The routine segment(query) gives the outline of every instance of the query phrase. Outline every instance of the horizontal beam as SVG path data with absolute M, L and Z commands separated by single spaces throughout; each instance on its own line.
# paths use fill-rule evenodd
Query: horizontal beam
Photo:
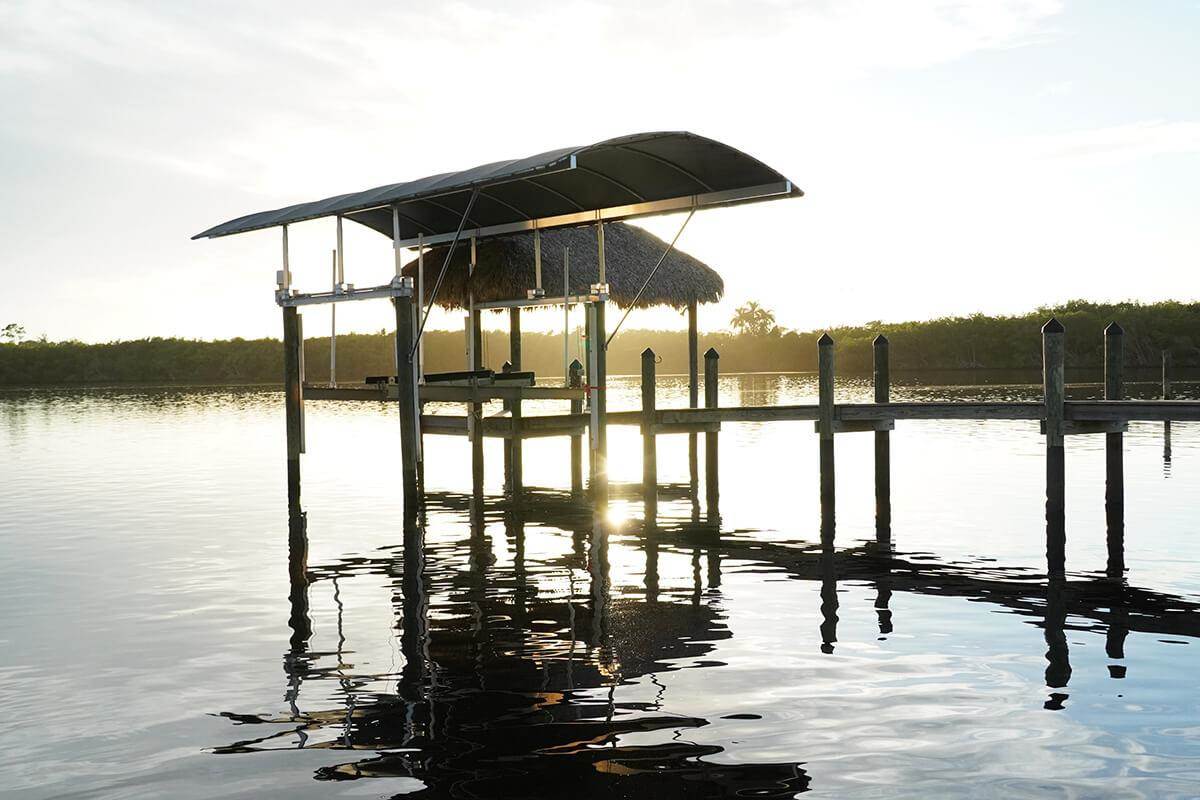
M 1037 402 L 1010 402 L 1004 403 L 965 401 L 839 404 L 835 408 L 835 419 L 846 421 L 902 419 L 917 420 L 1041 420 L 1044 416 L 1044 404 Z
M 281 307 L 296 307 L 310 305 L 319 305 L 381 298 L 412 297 L 412 286 L 387 284 L 382 286 L 360 288 L 349 287 L 335 291 L 312 293 L 286 293 L 282 290 L 276 292 L 276 303 Z
M 1066 401 L 1065 417 L 1069 420 L 1086 420 L 1157 421 L 1200 421 L 1200 401 L 1150 400 L 1136 400 L 1134 401 Z
M 1066 435 L 1123 433 L 1128 430 L 1128 422 L 1117 420 L 1065 420 L 1062 424 L 1062 433 Z M 1046 431 L 1046 425 L 1043 420 L 1040 424 L 1040 432 L 1044 435 Z
M 476 310 L 483 310 L 540 307 L 555 306 L 562 306 L 564 302 L 563 296 L 545 296 L 540 298 L 518 299 L 476 302 L 474 306 Z M 607 299 L 607 296 L 590 294 L 568 296 L 567 303 L 574 304 L 597 302 Z
M 463 230 L 462 238 L 474 237 L 479 238 L 520 233 L 540 229 L 574 226 L 600 221 L 614 221 L 702 208 L 726 206 L 791 195 L 793 188 L 789 180 L 750 187 L 685 196 L 593 210 Z M 431 246 L 447 243 L 454 239 L 454 234 L 447 233 L 395 241 L 394 246 L 398 248 L 408 248 L 420 245 Z
M 587 389 L 581 388 L 541 386 L 526 387 L 520 386 L 502 386 L 498 385 L 473 387 L 431 384 L 423 384 L 419 389 L 421 402 L 454 402 L 463 403 L 486 402 L 492 400 L 564 400 L 585 399 Z M 396 393 L 395 384 L 389 384 L 389 397 L 394 397 Z
M 833 423 L 833 433 L 869 432 L 890 431 L 895 429 L 895 421 L 891 419 L 881 420 L 862 420 L 846 421 L 835 419 Z M 821 433 L 819 420 L 814 425 L 814 432 Z

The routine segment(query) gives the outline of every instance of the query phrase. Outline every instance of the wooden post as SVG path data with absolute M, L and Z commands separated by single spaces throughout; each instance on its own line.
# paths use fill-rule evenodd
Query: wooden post
M 705 434 L 706 466 L 705 470 L 707 513 L 709 520 L 714 522 L 719 519 L 719 471 L 718 432 L 710 431 Z M 719 353 L 711 347 L 704 353 L 704 399 L 706 408 L 717 408 L 719 403 L 718 390 L 719 364 Z
M 420 424 L 414 363 L 415 355 L 413 351 L 415 310 L 412 295 L 412 278 L 400 278 L 399 287 L 407 290 L 407 294 L 393 298 L 396 317 L 396 362 L 398 366 L 397 381 L 398 401 L 401 425 L 402 472 L 403 486 L 406 498 L 416 498 L 419 487 L 418 480 L 418 441 Z
M 510 459 L 511 478 L 509 482 L 509 488 L 512 498 L 519 503 L 523 494 L 523 440 L 521 432 L 523 416 L 523 402 L 519 396 L 510 406 L 512 436 L 507 442 Z M 520 308 L 511 308 L 509 312 L 509 342 L 511 369 L 515 371 L 522 371 L 522 352 Z M 540 289 L 540 279 L 538 285 Z
M 504 482 L 505 492 L 512 492 L 512 438 L 503 439 Z M 506 374 L 512 371 L 512 365 L 511 361 L 505 361 L 501 367 L 501 372 Z M 511 400 L 505 399 L 502 402 L 502 407 L 511 414 L 512 404 Z
M 697 315 L 697 301 L 693 299 L 688 304 L 688 368 L 689 408 L 698 408 L 699 394 L 698 360 L 699 361 Z M 689 467 L 690 487 L 694 498 L 698 485 L 698 438 L 695 432 L 688 434 L 689 446 Z
M 600 300 L 591 304 L 593 314 L 591 348 L 591 357 L 595 367 L 593 374 L 589 375 L 592 412 L 593 433 L 592 438 L 594 471 L 592 491 L 593 503 L 601 511 L 607 506 L 609 495 L 607 468 L 606 398 L 607 384 L 605 313 L 605 300 Z
M 303 390 L 302 355 L 303 343 L 299 312 L 295 306 L 283 307 L 284 381 L 286 429 L 286 452 L 289 507 L 298 511 L 300 503 L 300 471 L 299 460 L 302 449 L 302 394 Z
M 656 519 L 657 505 L 657 482 L 655 418 L 656 401 L 655 392 L 655 354 L 652 349 L 646 348 L 641 355 L 641 390 L 642 412 L 643 464 L 643 488 L 646 522 L 650 525 Z
M 1107 432 L 1106 437 L 1106 481 L 1105 502 L 1107 526 L 1107 547 L 1108 553 L 1107 574 L 1110 578 L 1119 579 L 1124 573 L 1124 492 L 1123 467 L 1123 434 L 1119 432 Z M 1124 330 L 1115 320 L 1104 329 L 1104 399 L 1109 400 L 1123 400 L 1123 372 Z
M 468 403 L 468 412 L 471 418 L 472 488 L 473 499 L 477 501 L 482 498 L 484 479 L 484 463 L 483 404 L 478 402 Z M 481 370 L 483 361 L 481 330 L 481 312 L 473 311 L 469 314 L 470 358 L 469 370 Z
M 523 398 L 519 393 L 511 404 L 510 414 L 511 428 L 511 470 L 510 491 L 512 499 L 518 506 L 521 502 L 523 497 L 523 450 L 522 446 L 523 428 Z
M 573 496 L 578 497 L 583 494 L 582 454 L 583 446 L 582 436 L 573 434 L 570 438 L 571 444 L 571 486 Z M 569 385 L 573 388 L 583 388 L 583 366 L 577 358 L 571 362 L 569 369 Z M 571 399 L 570 404 L 570 410 L 573 415 L 582 413 L 583 404 L 581 399 Z
M 1048 575 L 1053 578 L 1065 577 L 1065 469 L 1064 424 L 1065 378 L 1064 371 L 1065 349 L 1065 332 L 1061 323 L 1052 317 L 1042 328 L 1043 344 L 1043 355 L 1046 455 L 1046 502 Z
M 510 361 L 513 369 L 520 372 L 522 368 L 522 352 L 520 308 L 511 308 L 509 311 L 509 325 L 510 329 L 509 336 Z
M 818 427 L 820 451 L 820 495 L 822 536 L 829 535 L 833 531 L 835 516 L 834 437 L 834 340 L 825 332 L 818 341 Z
M 891 510 L 890 505 L 890 431 L 875 431 L 875 485 L 876 507 L 876 532 L 877 540 L 882 542 L 890 539 Z M 881 333 L 873 341 L 873 352 L 874 402 L 879 403 L 889 403 L 890 397 L 889 340 Z
M 1171 354 L 1169 350 L 1163 350 L 1161 354 L 1162 368 L 1162 400 L 1169 400 L 1174 398 L 1170 380 Z M 1172 459 L 1172 451 L 1171 436 L 1172 432 L 1171 421 L 1167 420 L 1163 423 L 1164 441 L 1163 458 L 1165 464 L 1169 464 Z

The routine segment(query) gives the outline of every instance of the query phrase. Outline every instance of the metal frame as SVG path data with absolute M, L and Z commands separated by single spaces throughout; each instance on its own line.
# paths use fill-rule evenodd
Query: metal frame
M 566 298 L 562 296 L 549 296 L 538 298 L 521 298 L 517 299 L 476 302 L 474 307 L 477 311 L 486 310 L 564 305 L 564 298 L 568 306 L 579 303 L 594 302 L 608 299 L 607 293 L 602 294 L 573 295 Z
M 399 275 L 389 284 L 358 289 L 348 285 L 343 291 L 333 292 L 301 293 L 287 293 L 284 289 L 276 292 L 276 303 L 281 307 L 296 307 L 381 298 L 391 298 L 403 296 L 411 296 L 411 289 L 406 289 L 399 285 Z
M 542 229 L 614 221 L 694 209 L 732 205 L 791 195 L 794 187 L 790 180 L 744 188 L 699 194 L 567 214 L 463 230 L 459 236 L 473 236 L 478 239 Z M 425 236 L 419 240 L 427 247 L 454 241 L 457 234 L 447 233 Z M 418 245 L 417 237 L 394 242 L 396 247 L 412 247 Z

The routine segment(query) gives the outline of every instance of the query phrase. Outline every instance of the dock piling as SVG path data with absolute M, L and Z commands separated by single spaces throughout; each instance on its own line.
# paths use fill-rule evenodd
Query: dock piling
M 510 478 L 508 487 L 513 499 L 519 502 L 523 493 L 523 438 L 522 434 L 523 412 L 523 398 L 518 396 L 509 406 L 512 429 L 512 437 L 507 440 L 510 460 Z M 520 315 L 521 309 L 515 308 L 509 310 L 509 331 L 510 369 L 518 372 L 522 370 L 522 349 Z
M 655 519 L 657 514 L 657 482 L 655 416 L 656 399 L 655 394 L 655 352 L 647 347 L 641 354 L 641 391 L 642 413 L 643 465 L 643 490 L 645 510 L 645 519 L 649 522 Z
M 718 434 L 714 429 L 705 433 L 705 445 L 706 465 L 705 469 L 707 514 L 710 521 L 719 520 L 719 469 Z M 704 396 L 706 408 L 714 409 L 718 407 L 719 353 L 711 347 L 704 353 Z
M 1110 431 L 1105 434 L 1106 468 L 1105 502 L 1107 529 L 1107 576 L 1118 580 L 1124 573 L 1124 492 L 1123 461 L 1123 433 Z M 1123 400 L 1124 330 L 1115 320 L 1104 329 L 1104 399 L 1112 401 Z
M 835 517 L 834 435 L 834 340 L 825 332 L 818 341 L 818 426 L 820 450 L 820 489 L 821 523 L 822 531 L 832 529 Z
M 876 517 L 876 536 L 878 541 L 883 542 L 890 539 L 891 520 L 890 495 L 890 432 L 885 430 L 877 430 L 874 434 Z M 874 402 L 879 403 L 890 403 L 889 339 L 880 333 L 873 341 L 873 360 Z
M 1163 401 L 1174 399 L 1170 380 L 1171 354 L 1170 350 L 1163 350 L 1161 355 L 1162 365 L 1162 397 Z M 1172 459 L 1171 428 L 1171 420 L 1165 420 L 1163 427 L 1163 457 L 1164 465 L 1169 465 Z
M 1043 369 L 1046 451 L 1046 505 L 1048 574 L 1053 578 L 1062 578 L 1065 574 L 1065 459 L 1064 436 L 1065 382 L 1064 368 L 1065 352 L 1065 329 L 1057 319 L 1052 318 L 1042 327 L 1043 343 Z
M 405 498 L 415 498 L 418 491 L 418 459 L 417 448 L 420 425 L 420 415 L 417 397 L 416 376 L 414 366 L 414 307 L 411 278 L 399 278 L 399 288 L 408 290 L 407 294 L 393 298 L 396 318 L 396 358 L 398 366 L 397 379 L 398 402 L 401 425 L 402 476 Z
M 571 485 L 572 495 L 577 498 L 583 494 L 583 481 L 582 458 L 583 445 L 582 436 L 573 433 L 570 437 L 571 465 Z M 569 387 L 574 388 L 583 388 L 583 366 L 579 360 L 575 358 L 571 363 L 568 370 L 569 378 Z M 570 410 L 572 415 L 582 414 L 583 404 L 581 399 L 575 398 L 570 401 Z
M 289 506 L 299 508 L 300 484 L 300 474 L 299 457 L 303 450 L 303 406 L 303 339 L 300 315 L 296 306 L 283 307 L 284 375 L 286 430 L 286 451 Z
M 607 380 L 605 316 L 605 300 L 597 300 L 588 304 L 591 321 L 589 336 L 589 358 L 592 365 L 588 375 L 591 416 L 592 482 L 591 488 L 593 504 L 602 513 L 608 502 L 609 493 L 607 469 L 607 435 L 606 392 Z

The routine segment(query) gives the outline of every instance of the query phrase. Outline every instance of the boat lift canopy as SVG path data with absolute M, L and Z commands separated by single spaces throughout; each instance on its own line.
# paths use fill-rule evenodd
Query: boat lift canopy
M 219 237 L 330 216 L 344 216 L 390 237 L 397 248 L 447 243 L 459 236 L 481 239 L 539 229 L 577 225 L 802 195 L 801 191 L 778 172 L 754 158 L 725 144 L 687 132 L 655 132 L 629 135 L 579 147 L 562 148 L 526 158 L 494 163 L 240 217 L 200 232 L 193 239 Z

